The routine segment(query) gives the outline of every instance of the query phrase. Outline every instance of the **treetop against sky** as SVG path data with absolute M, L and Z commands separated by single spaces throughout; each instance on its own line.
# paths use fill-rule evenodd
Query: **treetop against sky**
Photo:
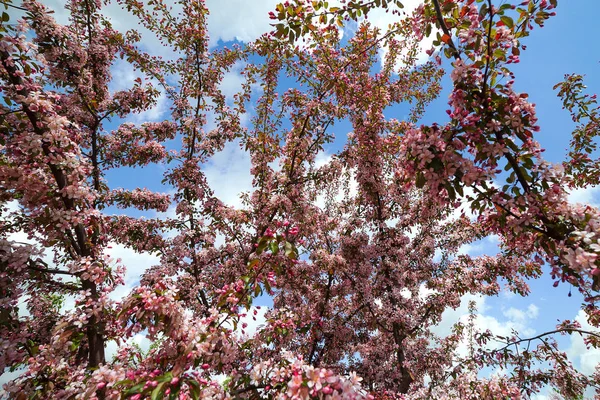
M 513 399 L 592 398 L 599 390 L 600 199 L 597 137 L 597 46 L 588 33 L 599 4 L 592 2 L 457 0 L 279 1 L 1 1 L 0 39 L 0 361 L 2 398 L 160 399 L 239 398 Z

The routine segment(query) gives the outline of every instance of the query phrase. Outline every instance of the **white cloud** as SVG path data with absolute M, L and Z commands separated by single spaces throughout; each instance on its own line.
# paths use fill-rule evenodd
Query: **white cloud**
M 486 303 L 486 297 L 479 295 L 467 294 L 462 297 L 460 306 L 456 309 L 448 309 L 442 314 L 442 318 L 440 323 L 432 329 L 432 332 L 442 337 L 448 336 L 451 332 L 452 328 L 458 321 L 467 324 L 469 320 L 469 304 L 473 301 L 476 311 L 475 310 L 474 329 L 480 333 L 489 329 L 493 334 L 503 336 L 512 336 L 513 330 L 517 331 L 520 334 L 526 336 L 536 334 L 532 324 L 539 314 L 538 306 L 531 304 L 524 310 L 513 308 L 503 311 L 503 319 L 489 314 L 490 308 Z M 467 339 L 462 341 L 457 350 L 458 355 L 463 356 L 467 356 L 469 347 Z M 494 348 L 495 343 L 490 341 L 488 348 Z
M 281 0 L 229 0 L 225 1 L 215 0 L 206 0 L 206 6 L 209 11 L 207 22 L 209 38 L 209 47 L 214 48 L 221 42 L 230 42 L 235 40 L 246 43 L 253 41 L 274 28 L 270 25 L 277 21 L 270 20 L 269 14 Z M 170 60 L 176 56 L 171 50 L 163 46 L 155 35 L 140 25 L 137 18 L 129 13 L 114 0 L 103 8 L 103 13 L 109 20 L 115 29 L 123 33 L 134 28 L 142 35 L 142 45 L 154 53 Z M 398 21 L 399 16 L 379 7 L 369 13 L 368 19 L 371 24 L 385 32 L 391 24 Z M 67 24 L 69 13 L 65 8 L 66 0 L 48 0 L 43 3 L 55 11 L 54 17 L 62 24 Z M 429 59 L 424 50 L 431 48 L 435 33 L 420 42 L 418 62 L 421 63 Z M 409 15 L 424 0 L 405 0 L 403 12 Z M 180 12 L 182 7 L 176 0 L 164 0 L 165 4 L 173 9 L 173 14 Z M 329 6 L 341 6 L 340 0 L 329 0 Z M 346 30 L 352 29 L 346 26 L 340 33 Z M 387 49 L 382 49 L 382 56 L 386 53 Z
M 456 255 L 473 255 L 481 251 L 483 247 L 484 246 L 480 243 L 466 243 L 461 246 L 458 250 Z
M 463 296 L 459 307 L 455 309 L 446 309 L 442 315 L 441 322 L 432 329 L 433 332 L 438 335 L 444 337 L 450 335 L 453 325 L 462 320 L 469 315 L 469 303 L 474 302 L 476 307 L 479 312 L 485 312 L 485 298 L 480 295 L 467 294 Z
M 255 306 L 252 306 L 245 316 L 240 319 L 240 323 L 237 330 L 243 329 L 244 333 L 248 337 L 253 337 L 261 326 L 265 325 L 266 321 L 265 314 L 269 311 L 269 307 L 262 306 L 259 308 Z M 242 324 L 246 324 L 245 328 L 242 327 Z
M 150 347 L 152 343 L 144 334 L 139 333 L 128 339 L 125 343 L 121 342 L 121 346 L 129 344 L 134 344 L 138 346 L 143 352 L 147 352 Z M 111 340 L 106 343 L 106 347 L 105 354 L 108 361 L 112 360 L 117 353 L 120 346 L 119 346 L 115 340 Z
M 156 104 L 151 108 L 142 112 L 133 114 L 131 118 L 133 122 L 138 123 L 158 121 L 162 119 L 165 114 L 168 110 L 169 101 L 168 100 L 165 93 L 161 90 L 160 94 L 156 100 Z
M 402 17 L 385 10 L 381 8 L 377 8 L 370 12 L 368 16 L 368 21 L 373 25 L 378 28 L 384 33 L 388 31 L 390 26 L 398 21 Z M 435 30 L 429 37 L 425 37 L 419 43 L 418 48 L 417 63 L 421 64 L 427 61 L 430 57 L 424 51 L 431 49 L 435 34 Z M 402 2 L 404 6 L 403 12 L 409 16 L 419 5 L 423 3 L 423 0 L 406 0 Z M 383 61 L 387 55 L 388 51 L 387 47 L 383 47 L 380 52 L 380 55 Z M 406 56 L 406 51 L 401 54 Z M 400 67 L 399 63 L 396 67 Z
M 17 378 L 27 371 L 27 369 L 25 368 L 19 368 L 14 371 L 5 370 L 0 376 L 0 398 L 9 398 L 6 393 L 2 388 L 3 385 Z
M 69 21 L 70 12 L 64 8 L 67 3 L 67 0 L 46 0 L 41 3 L 48 7 L 54 11 L 53 17 L 55 18 L 57 22 L 64 25 L 68 23 Z
M 511 320 L 520 321 L 524 321 L 526 317 L 526 315 L 524 311 L 512 307 L 508 309 L 504 311 L 503 310 L 503 315 Z
M 236 40 L 247 43 L 254 40 L 272 29 L 268 13 L 274 9 L 279 0 L 229 0 L 225 1 L 207 0 L 206 5 L 209 11 L 207 22 L 209 38 L 209 47 L 215 47 L 220 41 L 225 42 Z M 130 15 L 126 15 L 124 10 L 113 0 L 105 9 L 105 14 L 117 30 L 124 32 L 130 29 L 135 29 L 141 32 L 143 44 L 158 55 L 173 59 L 174 55 L 171 50 L 163 46 L 153 34 L 140 26 L 136 18 Z M 174 16 L 180 12 L 182 7 L 175 0 L 167 0 L 163 3 L 172 8 Z
M 470 187 L 465 187 L 463 190 L 464 196 L 460 196 L 457 200 L 460 204 L 458 207 L 453 210 L 449 220 L 455 220 L 459 218 L 464 215 L 472 221 L 476 220 L 479 215 L 479 213 L 472 210 L 471 207 L 471 201 L 466 197 L 475 198 L 475 191 Z M 488 185 L 494 186 L 498 186 L 494 183 L 488 182 Z
M 578 334 L 572 334 L 570 337 L 570 347 L 566 352 L 570 359 L 574 362 L 575 366 L 579 366 L 579 371 L 585 374 L 590 374 L 594 372 L 597 365 L 600 364 L 600 349 L 587 347 L 584 342 L 584 337 Z M 597 328 L 595 328 L 588 323 L 586 313 L 581 309 L 574 320 L 578 321 L 581 325 L 581 329 L 584 330 L 599 333 Z
M 130 30 L 135 30 L 139 32 L 142 38 L 141 45 L 146 49 L 151 51 L 153 55 L 161 56 L 166 59 L 173 59 L 178 55 L 171 49 L 162 45 L 158 37 L 140 24 L 138 18 L 119 5 L 116 0 L 111 0 L 107 6 L 103 7 L 102 12 L 106 18 L 110 21 L 114 29 L 122 33 L 124 33 Z M 171 7 L 175 16 L 181 10 L 181 6 L 176 1 L 170 0 L 163 1 L 167 7 Z
M 125 90 L 131 88 L 134 84 L 136 78 L 144 79 L 144 75 L 139 71 L 133 68 L 130 63 L 126 62 L 125 60 L 117 59 L 112 66 L 111 69 L 112 80 L 109 85 L 109 90 L 114 91 Z
M 519 309 L 511 307 L 503 311 L 503 315 L 510 321 L 516 325 L 522 327 L 520 333 L 527 335 L 535 333 L 535 331 L 527 326 L 529 321 L 537 318 L 539 314 L 539 308 L 535 304 L 531 304 L 525 309 Z
M 226 42 L 236 40 L 244 42 L 249 42 L 255 40 L 263 34 L 272 30 L 271 24 L 272 22 L 269 18 L 268 13 L 274 10 L 277 3 L 281 2 L 281 0 L 229 0 L 225 1 L 219 0 L 207 0 L 206 5 L 209 10 L 208 21 L 207 19 L 210 38 L 209 46 L 214 47 L 220 41 Z
M 315 168 L 320 168 L 328 164 L 332 161 L 332 154 L 330 154 L 326 151 L 321 151 L 315 155 Z
M 356 169 L 349 170 L 350 177 L 347 185 L 339 185 L 337 188 L 337 193 L 334 193 L 333 201 L 338 202 L 343 200 L 347 192 L 350 197 L 356 196 L 358 192 L 358 182 L 356 179 Z M 315 158 L 315 168 L 319 168 L 331 162 L 333 156 L 325 151 L 324 151 L 317 154 Z M 327 197 L 323 192 L 317 196 L 315 205 L 321 209 L 325 209 L 327 201 Z M 345 175 L 342 182 L 346 183 Z
M 17 200 L 12 200 L 2 205 L 6 208 L 7 213 L 11 213 L 19 210 L 19 204 Z
M 274 10 L 276 5 L 281 0 L 229 0 L 225 1 L 209 0 L 205 2 L 209 12 L 207 19 L 210 47 L 215 47 L 220 41 L 225 42 L 236 40 L 247 43 L 256 39 L 272 29 L 268 13 Z M 126 11 L 116 1 L 112 0 L 103 10 L 103 14 L 107 17 L 115 29 L 123 33 L 134 28 L 142 35 L 142 42 L 144 46 L 155 54 L 171 60 L 175 55 L 172 50 L 163 46 L 155 35 L 140 25 L 137 18 Z M 55 11 L 54 16 L 59 23 L 67 24 L 69 13 L 64 8 L 66 1 L 62 0 L 47 0 L 43 3 Z M 170 0 L 164 0 L 165 5 L 172 7 L 173 15 L 177 15 L 182 8 L 178 1 Z
M 241 73 L 245 66 L 245 62 L 238 61 L 232 66 L 231 70 L 224 74 L 223 78 L 219 85 L 221 91 L 228 101 L 232 101 L 234 95 L 242 90 L 242 86 L 246 79 Z
M 600 185 L 595 186 L 590 186 L 583 188 L 578 188 L 571 191 L 568 197 L 569 202 L 573 203 L 577 203 L 588 204 L 598 208 L 600 205 Z
M 111 68 L 112 79 L 109 85 L 109 91 L 114 92 L 131 89 L 134 85 L 137 78 L 144 80 L 145 76 L 140 71 L 133 68 L 131 64 L 123 60 L 117 59 Z M 151 108 L 139 113 L 131 114 L 127 119 L 132 122 L 138 124 L 145 122 L 149 122 L 161 120 L 168 110 L 169 106 L 169 102 L 164 89 L 156 79 L 151 79 L 150 82 L 154 87 L 160 91 L 159 95 L 156 99 L 156 104 Z
M 126 267 L 125 277 L 124 278 L 125 284 L 116 288 L 111 294 L 110 297 L 115 300 L 120 300 L 130 292 L 138 283 L 141 276 L 146 270 L 148 268 L 159 263 L 159 257 L 145 252 L 139 253 L 121 244 L 112 243 L 110 248 L 105 250 L 105 253 L 115 260 L 120 258 L 121 264 Z
M 544 394 L 534 394 L 531 398 L 531 400 L 550 400 L 552 399 L 548 396 Z
M 242 149 L 238 141 L 227 143 L 222 151 L 215 154 L 203 168 L 205 175 L 210 186 L 214 191 L 215 196 L 221 200 L 227 205 L 239 208 L 242 204 L 239 194 L 252 190 L 252 176 L 250 172 L 251 166 L 250 154 Z
M 539 307 L 534 304 L 530 304 L 527 309 L 527 314 L 529 318 L 534 319 L 538 317 L 539 315 Z
M 251 306 L 249 310 L 239 320 L 235 329 L 232 320 L 229 318 L 223 322 L 228 329 L 234 330 L 234 334 L 241 339 L 252 339 L 258 331 L 266 325 L 266 319 L 265 317 L 266 313 L 270 311 L 269 307 L 261 306 Z

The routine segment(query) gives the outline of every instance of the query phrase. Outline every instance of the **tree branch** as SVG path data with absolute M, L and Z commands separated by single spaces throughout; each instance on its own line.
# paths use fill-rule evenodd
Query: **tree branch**
M 449 37 L 447 44 L 451 47 L 454 53 L 455 60 L 461 60 L 460 54 L 452 39 L 452 35 L 445 23 L 439 2 L 439 0 L 432 0 L 436 13 L 437 19 L 443 32 Z

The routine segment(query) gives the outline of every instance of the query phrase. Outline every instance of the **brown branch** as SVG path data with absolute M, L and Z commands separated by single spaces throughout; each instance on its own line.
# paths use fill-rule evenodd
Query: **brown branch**
M 67 271 L 56 269 L 48 268 L 48 265 L 40 259 L 36 260 L 31 260 L 31 258 L 28 262 L 28 268 L 31 270 L 39 272 L 54 274 L 59 274 L 73 276 L 77 276 L 78 274 Z M 36 266 L 36 263 L 39 263 L 45 266 L 45 268 L 43 268 Z
M 22 7 L 13 5 L 9 3 L 4 1 L 0 1 L 0 5 L 1 4 L 5 6 L 20 10 L 25 11 L 30 11 L 26 8 Z
M 89 320 L 86 329 L 86 333 L 89 347 L 88 354 L 88 368 L 94 368 L 105 361 L 103 323 L 93 314 Z M 23 80 L 17 73 L 16 67 L 7 61 L 12 57 L 7 51 L 0 51 L 0 61 L 7 73 L 9 82 L 16 87 L 23 86 L 17 93 L 25 98 L 29 96 L 29 92 L 25 87 Z M 60 197 L 66 210 L 76 210 L 76 205 L 74 200 L 60 193 L 64 188 L 68 186 L 67 178 L 63 170 L 53 163 L 48 162 L 48 166 L 57 184 Z M 77 247 L 73 246 L 78 256 L 86 257 L 92 255 L 87 236 L 85 227 L 79 223 L 72 228 L 75 232 Z M 46 129 L 40 126 L 39 114 L 35 112 L 26 104 L 21 105 L 31 124 L 33 131 L 42 138 Z M 88 280 L 83 280 L 82 285 L 83 289 L 90 291 L 92 298 L 98 299 L 97 287 L 95 283 Z M 42 142 L 42 149 L 43 153 L 46 157 L 50 157 L 52 153 L 49 142 Z M 75 240 L 71 241 L 75 244 Z
M 251 385 L 236 390 L 231 393 L 234 397 L 235 396 L 251 391 L 257 392 L 256 391 L 259 389 L 265 388 L 267 386 L 263 385 L 255 385 L 251 384 Z
M 333 282 L 333 273 L 330 271 L 328 274 L 328 282 L 326 288 L 326 292 L 324 301 L 321 304 L 319 315 L 320 320 L 324 317 L 327 305 L 329 301 L 331 294 L 331 289 Z M 313 359 L 317 350 L 318 340 L 317 336 L 315 334 L 313 341 L 311 350 L 307 359 L 309 363 L 313 362 Z M 315 367 L 317 364 L 315 361 Z
M 545 332 L 536 336 L 528 338 L 521 339 L 508 343 L 501 348 L 493 350 L 492 353 L 501 352 L 509 347 L 517 345 L 524 342 L 531 342 L 535 340 L 543 340 L 542 338 L 558 333 L 567 333 L 571 334 L 574 333 L 578 333 L 581 335 L 585 334 L 593 337 L 600 338 L 600 334 L 598 333 L 585 330 L 577 328 L 562 328 L 551 331 Z
M 439 2 L 439 0 L 432 0 L 435 9 L 438 22 L 442 30 L 449 38 L 447 43 L 452 49 L 454 53 L 455 60 L 461 60 L 460 54 L 452 39 L 452 35 L 445 23 Z
M 487 107 L 488 103 L 486 97 L 487 86 L 487 82 L 490 64 L 490 61 L 492 57 L 491 48 L 491 32 L 493 24 L 493 19 L 494 15 L 491 0 L 488 0 L 489 15 L 487 41 L 487 53 L 486 64 L 484 72 L 482 94 L 482 99 Z

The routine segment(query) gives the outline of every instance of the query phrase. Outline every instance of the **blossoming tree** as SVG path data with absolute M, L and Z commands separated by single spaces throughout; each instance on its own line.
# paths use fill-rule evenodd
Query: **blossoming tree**
M 534 106 L 499 77 L 510 76 L 509 64 L 518 61 L 522 39 L 550 16 L 555 3 L 543 0 L 497 6 L 485 1 L 429 1 L 382 33 L 362 19 L 352 38 L 342 41 L 337 28 L 379 6 L 395 11 L 400 1 L 344 2 L 337 8 L 320 1 L 281 4 L 273 13 L 277 29 L 245 47 L 210 51 L 204 3 L 180 1 L 178 15 L 162 0 L 121 0 L 121 5 L 175 54 L 169 61 L 142 50 L 139 32 L 116 32 L 102 15 L 101 1 L 70 1 L 70 24 L 59 25 L 41 2 L 27 0 L 21 4 L 1 3 L 25 12 L 17 23 L 4 12 L 0 29 L 0 177 L 2 217 L 0 228 L 0 370 L 21 369 L 23 373 L 4 388 L 11 398 L 175 399 L 180 398 L 526 398 L 549 383 L 567 399 L 598 385 L 598 377 L 578 373 L 550 336 L 562 332 L 585 334 L 591 347 L 599 336 L 565 320 L 557 329 L 534 338 L 497 338 L 493 332 L 476 332 L 472 323 L 457 323 L 446 337 L 432 332 L 445 310 L 458 307 L 464 294 L 497 295 L 502 279 L 515 293 L 528 294 L 526 279 L 538 277 L 547 262 L 556 281 L 575 286 L 586 295 L 585 309 L 593 326 L 599 323 L 595 294 L 600 270 L 597 209 L 571 205 L 566 201 L 565 187 L 583 187 L 595 181 L 597 165 L 591 158 L 597 127 L 594 98 L 583 96 L 580 77 L 570 77 L 560 88 L 567 108 L 584 124 L 574 135 L 572 161 L 562 170 L 544 163 L 532 134 L 537 131 Z M 238 143 L 251 155 L 253 187 L 238 208 L 226 205 L 211 189 L 202 167 L 230 142 Z M 439 35 L 434 47 L 453 59 L 449 123 L 417 126 L 427 104 L 438 95 L 442 69 L 434 62 L 416 65 L 419 40 L 430 34 Z M 110 297 L 128 266 L 110 258 L 112 243 L 159 255 L 161 262 L 147 269 L 136 288 L 121 300 Z M 140 189 L 117 189 L 106 179 L 109 171 L 125 167 L 145 167 L 152 163 L 166 165 L 163 182 L 171 195 Z M 111 69 L 118 57 L 124 59 L 144 77 L 127 90 L 110 91 Z M 165 122 L 125 123 L 126 116 L 152 108 L 161 92 L 169 99 L 171 115 Z M 501 237 L 502 253 L 476 257 L 459 254 L 459 247 L 491 234 Z M 257 313 L 252 301 L 262 294 L 273 299 L 264 324 L 252 335 L 246 335 L 246 321 Z M 225 74 L 242 61 L 246 80 L 232 100 L 219 89 Z M 353 128 L 339 151 L 323 160 L 323 150 L 340 141 L 334 127 L 348 122 Z M 108 207 L 154 211 L 152 219 L 109 214 Z M 385 116 L 391 105 L 410 104 L 410 116 L 405 122 Z M 147 352 L 135 346 L 130 339 L 140 333 L 153 343 Z M 477 214 L 476 220 L 454 210 L 463 202 Z M 505 371 L 491 378 L 478 373 L 485 366 Z M 14 232 L 27 232 L 29 243 L 12 240 Z M 75 298 L 74 308 L 62 310 L 63 298 Z M 107 342 L 117 342 L 116 354 L 106 354 Z M 387 49 L 381 68 L 377 65 L 381 46 Z M 468 342 L 468 355 L 458 348 Z M 293 43 L 304 36 L 306 46 Z

